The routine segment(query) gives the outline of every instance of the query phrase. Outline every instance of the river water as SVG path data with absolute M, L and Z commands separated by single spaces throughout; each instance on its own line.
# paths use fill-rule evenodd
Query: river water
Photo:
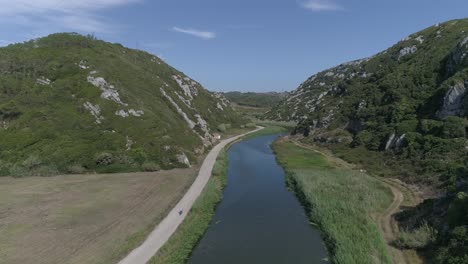
M 278 164 L 270 146 L 279 135 L 271 135 L 254 138 L 235 144 L 229 150 L 228 184 L 223 194 L 223 200 L 218 206 L 214 217 L 209 228 L 194 251 L 188 263 L 193 264 L 227 264 L 231 263 L 254 264 L 262 263 L 275 264 L 292 263 L 296 264 L 307 263 L 326 263 L 327 252 L 318 231 L 310 225 L 304 210 L 293 193 L 287 190 L 285 183 L 285 174 L 282 168 Z

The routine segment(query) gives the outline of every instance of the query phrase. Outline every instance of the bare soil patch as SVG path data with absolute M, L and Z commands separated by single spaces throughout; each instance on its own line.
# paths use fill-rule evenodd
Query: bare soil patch
M 196 168 L 147 173 L 116 174 L 98 175 L 68 175 L 46 178 L 32 177 L 19 179 L 7 178 L 0 178 L 0 263 L 46 264 L 61 263 L 115 263 L 130 250 L 143 241 L 145 237 L 166 215 L 179 200 L 195 179 Z

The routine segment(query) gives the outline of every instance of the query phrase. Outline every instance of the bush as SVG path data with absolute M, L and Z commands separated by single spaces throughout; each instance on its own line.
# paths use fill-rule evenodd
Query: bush
M 450 116 L 445 120 L 442 133 L 444 138 L 459 138 L 466 137 L 465 122 L 466 121 L 462 118 L 457 117 L 453 116 Z
M 60 174 L 56 167 L 52 166 L 41 166 L 34 171 L 32 173 L 33 176 L 52 176 Z
M 419 121 L 417 119 L 413 119 L 411 120 L 405 120 L 401 122 L 401 123 L 397 125 L 397 133 L 401 135 L 402 134 L 410 132 L 415 132 L 417 129 Z
M 132 149 L 131 154 L 132 158 L 133 156 L 134 161 L 138 163 L 139 164 L 143 164 L 148 158 L 148 156 L 145 150 L 141 148 L 134 148 L 136 149 Z
M 358 145 L 362 145 L 366 147 L 370 150 L 379 150 L 380 146 L 380 142 L 378 137 L 375 136 L 375 133 L 371 133 L 373 132 L 366 130 L 362 130 L 355 138 L 354 143 Z
M 109 153 L 101 153 L 96 157 L 96 161 L 95 159 L 97 165 L 102 165 L 104 166 L 109 165 L 113 163 L 113 155 Z
M 395 242 L 398 247 L 406 249 L 408 248 L 415 249 L 420 249 L 424 248 L 429 244 L 435 240 L 436 234 L 435 230 L 426 223 L 425 223 L 420 227 L 411 231 L 405 231 L 401 232 L 399 238 Z
M 147 172 L 155 172 L 161 170 L 161 167 L 157 164 L 153 162 L 146 162 L 142 165 L 142 169 Z
M 12 166 L 10 163 L 0 160 L 0 176 L 6 176 L 10 175 L 10 169 Z
M 135 163 L 134 159 L 131 157 L 127 155 L 123 154 L 119 155 L 118 154 L 115 158 L 115 162 L 121 164 L 126 164 L 131 165 Z
M 443 122 L 436 120 L 424 119 L 420 121 L 420 127 L 421 131 L 425 134 L 431 134 L 436 135 L 440 134 L 441 129 L 443 125 Z
M 73 174 L 82 174 L 86 173 L 87 169 L 82 166 L 77 164 L 76 165 L 72 165 L 67 168 L 67 172 Z
M 225 132 L 227 129 L 226 125 L 224 124 L 219 124 L 217 128 L 219 132 Z
M 256 128 L 256 124 L 254 123 L 249 123 L 245 125 L 247 129 L 248 128 Z
M 468 223 L 468 194 L 467 194 L 463 192 L 459 192 L 451 203 L 448 212 L 448 222 L 451 228 Z
M 22 164 L 26 169 L 31 170 L 38 167 L 42 164 L 42 162 L 39 158 L 39 157 L 35 155 L 32 155 L 28 157 Z
M 20 165 L 16 164 L 10 168 L 10 175 L 13 177 L 23 177 L 28 176 L 30 175 L 29 170 L 28 170 L 24 167 Z

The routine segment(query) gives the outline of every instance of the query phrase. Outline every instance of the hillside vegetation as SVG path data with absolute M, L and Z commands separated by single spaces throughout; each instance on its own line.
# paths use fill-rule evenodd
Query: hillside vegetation
M 147 170 L 152 171 L 162 168 L 185 167 L 196 161 L 195 157 L 210 148 L 213 142 L 212 133 L 216 131 L 218 126 L 240 127 L 242 122 L 238 115 L 231 109 L 230 104 L 222 95 L 209 92 L 198 83 L 168 65 L 159 58 L 142 51 L 129 49 L 119 45 L 97 40 L 92 36 L 87 37 L 72 33 L 63 33 L 0 48 L 0 153 L 0 175 L 22 176 L 27 175 L 46 175 L 60 173 L 106 172 Z
M 436 263 L 468 263 L 468 175 L 468 18 L 435 25 L 402 40 L 392 47 L 372 57 L 339 65 L 312 76 L 267 114 L 269 118 L 286 121 L 293 120 L 299 122 L 294 132 L 305 136 L 304 142 L 326 145 L 342 158 L 355 163 L 361 164 L 374 174 L 399 178 L 404 181 L 432 188 L 441 197 L 428 200 L 417 208 L 408 209 L 399 216 L 402 225 L 407 232 L 402 235 L 412 235 L 414 239 L 403 238 L 397 243 L 402 247 L 417 248 Z M 417 236 L 430 238 L 414 244 Z
M 259 93 L 251 92 L 228 92 L 223 95 L 230 101 L 239 105 L 246 106 L 266 108 L 270 108 L 276 105 L 282 101 L 289 93 L 283 92 L 282 93 L 278 92 Z

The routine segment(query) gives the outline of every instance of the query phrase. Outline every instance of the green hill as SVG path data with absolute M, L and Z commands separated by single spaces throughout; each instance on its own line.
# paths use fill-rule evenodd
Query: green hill
M 261 93 L 249 92 L 228 92 L 223 95 L 232 102 L 242 106 L 260 107 L 265 108 L 269 108 L 274 106 L 281 102 L 289 93 L 283 92 L 284 93 L 276 92 Z
M 198 83 L 168 65 L 159 58 L 143 51 L 129 49 L 117 44 L 113 44 L 72 33 L 63 33 L 0 48 L 0 168 L 0 175 L 44 175 L 67 172 L 78 173 L 95 171 L 102 172 L 148 170 L 186 166 L 190 162 L 196 161 L 195 156 L 205 152 L 212 144 L 212 130 L 222 123 L 240 127 L 242 121 L 222 95 L 209 92 Z
M 468 195 L 468 65 L 468 18 L 435 25 L 402 40 L 392 47 L 372 57 L 339 65 L 312 76 L 266 115 L 271 119 L 300 122 L 294 133 L 306 135 L 305 141 L 326 145 L 341 157 L 364 166 L 376 174 L 400 178 L 404 181 L 431 188 L 439 197 L 427 201 L 419 207 L 405 212 L 400 218 L 401 224 L 416 236 L 420 230 L 427 230 L 426 222 L 439 233 L 436 240 L 419 243 L 408 243 L 403 246 L 420 248 L 437 263 L 468 263 Z

